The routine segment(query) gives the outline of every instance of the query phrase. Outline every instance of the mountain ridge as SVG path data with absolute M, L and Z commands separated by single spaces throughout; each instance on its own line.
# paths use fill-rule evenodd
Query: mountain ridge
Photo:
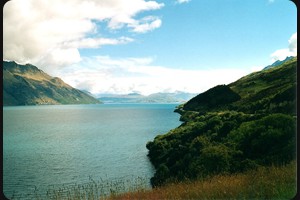
M 265 67 L 262 69 L 264 70 L 274 67 L 276 67 L 296 57 L 292 56 L 287 56 L 284 60 L 280 61 L 282 60 L 277 60 L 273 63 L 272 64 Z
M 176 91 L 178 92 L 168 92 L 164 93 L 164 92 L 153 93 L 149 95 L 144 95 L 137 93 L 132 93 L 119 95 L 115 94 L 102 94 L 97 98 L 100 100 L 105 103 L 183 103 L 187 101 L 191 98 L 197 94 L 192 93 L 182 92 Z
M 36 105 L 69 104 L 95 104 L 100 103 L 100 101 L 89 95 L 79 90 L 74 88 L 67 84 L 61 79 L 57 77 L 53 77 L 49 75 L 35 66 L 30 64 L 22 65 L 17 63 L 13 61 L 3 61 L 3 106 L 22 105 Z

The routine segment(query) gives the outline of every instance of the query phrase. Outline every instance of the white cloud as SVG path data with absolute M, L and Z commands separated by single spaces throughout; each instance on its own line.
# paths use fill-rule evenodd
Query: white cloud
M 71 67 L 60 70 L 57 75 L 69 84 L 76 88 L 88 90 L 94 94 L 105 93 L 110 93 L 125 94 L 135 91 L 146 95 L 157 92 L 166 92 L 183 91 L 195 93 L 199 93 L 219 84 L 228 84 L 249 73 L 249 71 L 244 69 L 221 69 L 197 70 L 192 70 L 174 69 L 161 66 L 157 66 L 153 65 L 153 58 L 146 57 L 144 58 L 112 58 L 109 56 L 97 56 L 99 57 L 88 58 L 84 58 L 81 63 L 75 64 Z
M 64 66 L 70 65 L 74 63 L 77 63 L 81 61 L 81 57 L 77 48 L 53 48 L 55 49 L 50 49 L 46 52 L 40 57 L 36 58 L 31 61 L 32 63 L 36 63 L 37 66 L 43 66 L 43 68 L 47 68 L 47 73 L 53 74 L 55 70 L 56 70 Z
M 291 52 L 296 53 L 297 53 L 297 33 L 298 32 L 294 33 L 291 37 L 288 42 L 289 42 L 289 47 L 288 47 Z
M 288 48 L 281 49 L 277 50 L 271 54 L 271 58 L 272 62 L 275 62 L 277 60 L 283 60 L 288 56 L 297 56 L 297 33 L 298 32 L 294 33 L 288 41 L 289 45 L 288 44 Z
M 148 17 L 140 19 L 136 15 L 142 12 L 160 9 L 165 5 L 156 1 L 136 0 L 131 0 L 130 3 L 126 0 L 61 0 L 13 0 L 6 3 L 3 9 L 3 58 L 9 60 L 14 60 L 20 63 L 24 63 L 29 62 L 33 64 L 43 63 L 45 65 L 61 65 L 65 63 L 70 63 L 72 59 L 60 56 L 54 59 L 55 52 L 61 51 L 65 55 L 74 55 L 78 56 L 78 48 L 99 48 L 104 45 L 110 45 L 125 44 L 135 39 L 127 37 L 111 38 L 103 37 L 99 31 L 97 26 L 97 22 L 102 22 L 101 25 L 105 26 L 109 29 L 116 30 L 123 27 L 132 31 L 140 33 L 144 33 L 160 27 L 162 21 L 157 17 Z M 76 56 L 75 63 L 79 60 Z
M 98 48 L 104 45 L 112 45 L 125 44 L 134 41 L 134 39 L 126 37 L 121 37 L 116 39 L 108 38 L 84 38 L 77 40 L 72 41 L 68 41 L 64 42 L 62 46 L 64 47 L 73 48 Z
M 192 0 L 176 0 L 177 5 L 178 4 L 187 3 L 191 1 Z
M 133 32 L 141 33 L 145 33 L 153 30 L 160 27 L 162 23 L 162 22 L 159 18 L 151 16 L 148 16 L 139 21 L 137 21 L 128 26 L 133 28 Z

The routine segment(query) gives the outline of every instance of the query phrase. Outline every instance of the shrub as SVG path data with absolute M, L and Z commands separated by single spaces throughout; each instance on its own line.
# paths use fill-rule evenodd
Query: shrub
M 268 116 L 261 119 L 248 122 L 242 123 L 240 127 L 230 133 L 230 138 L 236 143 L 238 147 L 243 153 L 245 158 L 256 160 L 262 164 L 270 164 L 275 163 L 280 164 L 289 162 L 295 158 L 296 148 L 296 123 L 294 119 L 290 116 L 282 114 L 272 114 Z

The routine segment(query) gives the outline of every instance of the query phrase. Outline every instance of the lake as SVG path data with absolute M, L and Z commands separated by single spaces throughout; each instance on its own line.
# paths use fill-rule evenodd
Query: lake
M 180 125 L 179 114 L 173 112 L 177 104 L 101 104 L 97 105 L 58 105 L 36 106 L 23 106 L 3 107 L 3 192 L 8 197 L 31 198 L 30 194 L 36 191 L 43 193 L 51 187 L 57 188 L 74 184 L 87 184 L 91 179 L 97 181 L 101 180 L 114 181 L 134 179 L 138 177 L 145 179 L 150 188 L 150 179 L 154 173 L 154 169 L 147 157 L 146 143 L 154 139 L 156 135 L 163 134 Z

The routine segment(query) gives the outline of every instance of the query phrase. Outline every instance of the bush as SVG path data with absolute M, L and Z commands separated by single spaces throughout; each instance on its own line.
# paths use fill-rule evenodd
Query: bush
M 202 171 L 203 175 L 217 174 L 219 173 L 228 171 L 230 167 L 230 163 L 231 157 L 229 149 L 225 145 L 221 144 L 210 146 L 204 148 L 201 152 L 201 154 L 200 159 L 203 166 L 205 166 L 204 170 Z
M 274 164 L 272 163 L 280 164 L 289 162 L 295 158 L 296 150 L 296 123 L 294 119 L 290 116 L 282 114 L 272 114 L 268 116 L 261 119 L 248 122 L 242 123 L 240 127 L 230 133 L 230 138 L 236 143 L 238 148 L 242 151 L 245 158 L 256 160 L 262 164 Z

